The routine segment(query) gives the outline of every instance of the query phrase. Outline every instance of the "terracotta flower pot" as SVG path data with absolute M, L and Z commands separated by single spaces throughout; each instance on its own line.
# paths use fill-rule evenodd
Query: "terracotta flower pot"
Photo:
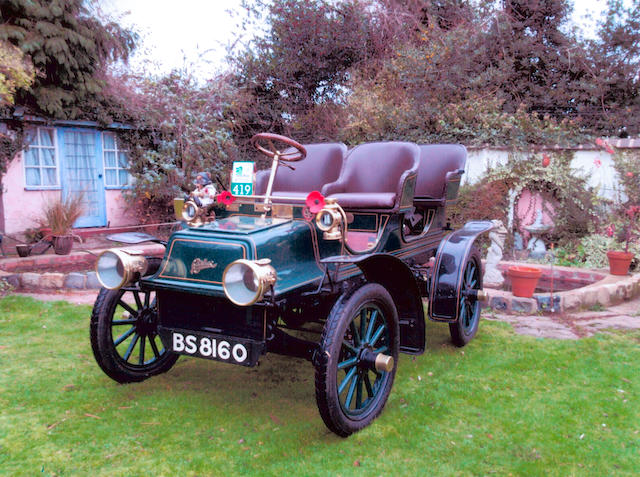
M 634 256 L 631 252 L 615 251 L 608 251 L 607 256 L 609 260 L 610 274 L 615 275 L 627 275 L 628 273 L 631 262 Z
M 511 281 L 513 295 L 520 297 L 531 298 L 537 285 L 538 281 L 542 274 L 542 270 L 538 268 L 519 266 L 512 266 L 508 268 L 507 273 Z
M 70 235 L 61 235 L 63 236 L 54 235 L 52 238 L 54 250 L 56 254 L 61 255 L 65 255 L 69 254 L 73 246 L 74 236 L 69 234 Z

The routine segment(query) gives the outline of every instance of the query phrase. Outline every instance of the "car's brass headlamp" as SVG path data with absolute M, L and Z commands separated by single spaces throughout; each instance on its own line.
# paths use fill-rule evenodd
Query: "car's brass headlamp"
M 270 264 L 270 259 L 250 260 L 240 259 L 233 262 L 227 266 L 223 274 L 223 286 L 226 296 L 235 304 L 241 306 L 248 306 L 253 304 L 262 299 L 267 290 L 275 283 L 277 278 L 275 270 Z
M 342 238 L 342 231 L 346 225 L 347 220 L 344 212 L 335 199 L 326 198 L 324 207 L 316 214 L 316 223 L 319 229 L 324 232 L 323 237 L 326 240 L 338 240 Z
M 191 200 L 187 200 L 184 204 L 182 210 L 182 219 L 186 221 L 190 226 L 197 226 L 202 224 L 203 222 L 204 209 L 198 206 L 195 201 Z
M 106 289 L 118 289 L 127 284 L 142 276 L 146 273 L 148 265 L 147 261 L 140 251 L 114 249 L 110 249 L 101 253 L 98 257 L 96 264 L 96 274 L 99 281 Z

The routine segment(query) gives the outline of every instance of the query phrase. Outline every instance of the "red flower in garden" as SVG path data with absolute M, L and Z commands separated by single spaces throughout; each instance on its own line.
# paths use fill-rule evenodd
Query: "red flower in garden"
M 324 197 L 320 192 L 316 191 L 312 191 L 306 198 L 306 204 L 310 211 L 314 214 L 318 212 L 323 208 L 325 204 Z
M 542 166 L 545 167 L 549 166 L 551 161 L 551 160 L 548 154 L 543 154 L 542 159 Z
M 225 205 L 230 205 L 235 201 L 235 197 L 228 191 L 224 191 L 217 195 L 217 201 Z
M 630 171 L 626 173 L 626 176 L 631 178 L 632 177 L 634 176 L 634 173 Z
M 606 230 L 607 236 L 609 237 L 613 237 L 615 231 L 615 227 L 613 225 L 609 225 Z

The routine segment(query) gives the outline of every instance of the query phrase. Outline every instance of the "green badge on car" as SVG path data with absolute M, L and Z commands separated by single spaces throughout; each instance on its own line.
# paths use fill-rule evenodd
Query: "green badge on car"
M 245 196 L 253 194 L 254 184 L 254 162 L 250 161 L 233 161 L 231 180 L 231 193 L 235 196 Z

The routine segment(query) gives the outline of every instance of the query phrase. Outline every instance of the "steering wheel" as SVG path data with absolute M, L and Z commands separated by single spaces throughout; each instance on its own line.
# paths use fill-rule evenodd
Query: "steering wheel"
M 251 139 L 251 144 L 260 152 L 270 158 L 272 158 L 277 154 L 280 160 L 292 162 L 301 160 L 306 157 L 306 149 L 300 144 L 294 140 L 285 136 L 269 133 L 261 133 L 254 135 Z M 279 143 L 295 149 L 283 152 L 281 152 L 275 145 Z M 266 143 L 268 147 L 264 147 Z

